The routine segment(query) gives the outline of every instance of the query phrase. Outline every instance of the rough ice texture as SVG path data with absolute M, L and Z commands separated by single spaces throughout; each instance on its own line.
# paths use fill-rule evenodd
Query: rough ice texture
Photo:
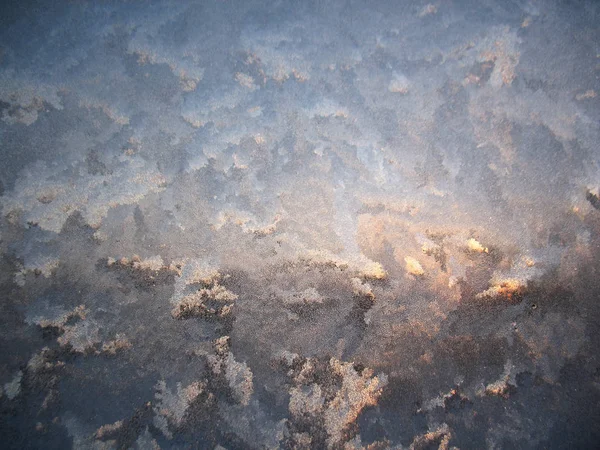
M 600 284 L 600 90 L 599 79 L 600 6 L 592 1 L 441 2 L 377 1 L 154 1 L 141 5 L 117 0 L 6 7 L 0 19 L 0 324 L 0 440 L 6 448 L 423 448 L 589 448 L 598 442 Z

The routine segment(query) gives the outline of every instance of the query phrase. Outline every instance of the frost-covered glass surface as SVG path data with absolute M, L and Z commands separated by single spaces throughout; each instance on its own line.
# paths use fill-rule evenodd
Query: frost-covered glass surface
M 304 1 L 79 1 L 4 1 L 0 18 L 0 436 L 1 448 L 150 449 L 402 449 L 596 448 L 600 437 L 600 5 L 593 1 Z

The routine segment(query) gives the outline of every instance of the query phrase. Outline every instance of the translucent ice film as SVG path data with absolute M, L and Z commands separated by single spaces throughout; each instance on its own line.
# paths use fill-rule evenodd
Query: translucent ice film
M 600 430 L 600 5 L 597 1 L 521 0 L 358 0 L 48 1 L 12 0 L 0 6 L 0 447 L 10 449 L 521 449 L 598 448 Z

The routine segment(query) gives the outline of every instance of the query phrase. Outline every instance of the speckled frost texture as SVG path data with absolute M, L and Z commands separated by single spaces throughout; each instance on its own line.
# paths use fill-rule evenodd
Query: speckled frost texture
M 0 346 L 0 438 L 3 448 L 166 449 L 406 449 L 595 448 L 600 440 L 600 273 L 600 5 L 591 0 L 427 1 L 156 0 L 152 1 L 6 1 L 0 16 Z

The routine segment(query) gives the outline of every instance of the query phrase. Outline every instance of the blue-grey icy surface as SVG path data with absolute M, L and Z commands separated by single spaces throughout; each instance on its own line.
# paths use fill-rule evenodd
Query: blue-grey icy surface
M 413 449 L 596 448 L 600 439 L 600 4 L 595 1 L 522 0 L 314 1 L 25 1 L 3 1 L 0 19 L 0 447 L 12 449 Z

